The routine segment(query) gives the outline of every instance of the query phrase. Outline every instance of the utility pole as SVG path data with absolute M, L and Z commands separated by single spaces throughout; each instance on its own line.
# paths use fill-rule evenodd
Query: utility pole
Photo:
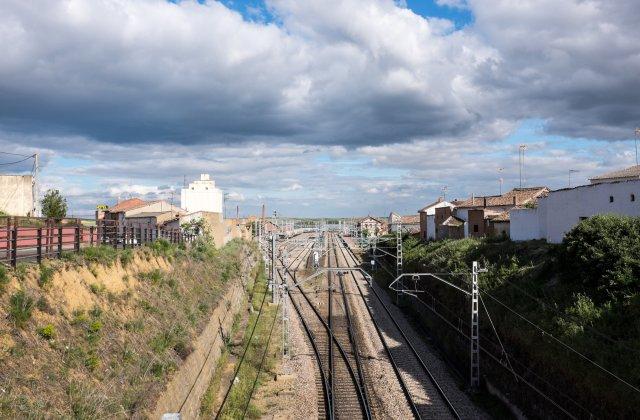
M 473 390 L 478 390 L 480 381 L 479 358 L 480 349 L 479 342 L 479 299 L 478 276 L 479 273 L 488 271 L 485 269 L 480 269 L 477 261 L 473 261 L 472 266 L 472 277 L 471 300 L 471 319 L 470 342 L 470 385 Z
M 502 195 L 503 179 L 502 175 L 502 171 L 505 169 L 501 167 L 497 169 L 500 175 L 499 180 L 499 191 L 500 195 Z
M 521 144 L 519 147 L 519 168 L 520 188 L 524 187 L 523 186 L 523 180 L 524 160 L 525 156 L 526 144 Z
M 403 260 L 402 237 L 402 227 L 401 223 L 398 223 L 396 233 L 396 278 L 400 277 L 403 272 Z M 399 291 L 396 296 L 397 300 L 397 304 L 400 305 L 401 301 L 401 294 Z M 400 286 L 403 291 L 404 287 L 403 281 Z
M 32 184 L 32 198 L 33 202 L 32 211 L 32 216 L 37 217 L 41 217 L 41 212 L 39 200 L 39 155 L 40 154 L 36 153 L 32 156 L 34 157 L 34 166 Z
M 443 197 L 443 201 L 446 201 L 446 197 L 447 187 L 446 185 L 441 188 L 441 189 Z
M 271 281 L 272 301 L 277 304 L 279 297 L 280 292 L 278 286 L 276 278 L 276 234 L 277 233 L 273 232 L 271 238 Z

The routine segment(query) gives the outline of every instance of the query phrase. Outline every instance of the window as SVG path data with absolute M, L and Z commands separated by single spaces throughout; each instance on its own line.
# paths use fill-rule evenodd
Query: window
M 614 197 L 612 196 L 609 197 L 609 202 L 612 203 L 614 202 Z
M 630 197 L 630 201 L 633 202 L 635 201 L 635 194 L 631 194 Z
M 476 224 L 474 224 L 473 230 L 474 232 L 478 232 L 479 230 L 479 226 Z

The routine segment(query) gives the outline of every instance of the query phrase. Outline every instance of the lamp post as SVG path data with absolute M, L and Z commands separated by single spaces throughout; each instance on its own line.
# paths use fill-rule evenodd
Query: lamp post
M 522 143 L 519 147 L 519 170 L 520 184 L 520 188 L 524 187 L 523 186 L 523 174 L 524 160 L 526 145 Z
M 502 176 L 500 176 L 499 179 L 499 187 L 500 195 L 502 195 L 502 191 L 503 181 L 504 181 Z M 501 167 L 497 169 L 500 175 L 501 175 L 504 168 Z

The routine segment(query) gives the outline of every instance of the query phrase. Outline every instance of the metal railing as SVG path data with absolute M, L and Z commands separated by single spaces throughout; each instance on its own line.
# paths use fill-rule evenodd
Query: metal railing
M 65 219 L 57 220 L 42 218 L 36 218 L 5 216 L 0 216 L 0 262 L 15 267 L 19 261 L 30 260 L 40 263 L 43 258 L 60 258 L 64 252 L 80 252 L 81 248 L 103 245 L 109 245 L 115 248 L 123 248 L 140 246 L 163 238 L 171 243 L 192 242 L 197 235 L 183 232 L 181 228 L 165 228 L 152 225 L 129 225 L 110 220 Z

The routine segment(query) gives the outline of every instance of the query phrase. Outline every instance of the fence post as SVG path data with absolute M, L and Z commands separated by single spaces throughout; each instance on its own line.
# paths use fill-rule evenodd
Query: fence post
M 62 226 L 59 226 L 58 229 L 58 249 L 57 254 L 59 258 L 60 258 L 62 254 L 63 244 L 63 230 Z
M 76 253 L 79 253 L 80 251 L 80 243 L 81 239 L 80 230 L 80 226 L 76 225 L 75 228 L 75 236 L 74 249 Z
M 18 227 L 16 223 L 14 222 L 13 228 L 11 232 L 11 265 L 15 268 L 17 264 L 17 247 L 18 231 Z
M 93 247 L 94 243 L 94 227 L 92 226 L 89 227 L 90 239 L 90 246 Z
M 478 273 L 482 272 L 478 265 L 478 261 L 472 261 L 472 276 L 471 299 L 471 319 L 470 342 L 470 385 L 473 390 L 477 390 L 479 386 L 480 380 L 479 351 L 480 353 L 479 340 L 479 301 L 478 278 Z
M 7 261 L 11 256 L 10 252 L 11 240 L 11 218 L 7 216 L 6 235 L 6 255 Z
M 144 230 L 144 237 L 143 242 L 146 244 L 148 241 L 148 231 L 149 229 L 145 227 Z
M 42 261 L 42 228 L 38 226 L 37 231 L 37 262 L 39 265 Z

